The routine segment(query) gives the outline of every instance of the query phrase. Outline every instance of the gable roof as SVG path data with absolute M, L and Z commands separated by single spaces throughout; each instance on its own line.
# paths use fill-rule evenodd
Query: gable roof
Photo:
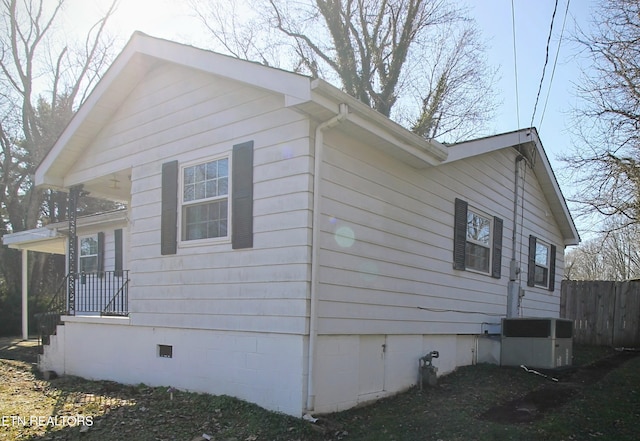
M 536 128 L 528 128 L 450 145 L 448 158 L 444 163 L 449 163 L 471 157 L 507 148 L 515 148 L 527 159 L 539 183 L 547 201 L 559 225 L 565 245 L 577 245 L 580 241 L 580 237 L 567 205 L 538 134 Z
M 350 96 L 325 82 L 302 75 L 178 43 L 149 36 L 140 32 L 135 32 L 129 41 L 87 98 L 38 167 L 35 174 L 35 185 L 57 188 L 66 188 L 64 177 L 84 150 L 113 115 L 135 87 L 150 71 L 168 63 L 180 65 L 282 95 L 286 105 L 307 114 L 316 120 L 322 121 L 338 114 L 340 103 L 347 103 L 349 108 L 346 124 L 342 128 L 360 136 L 372 145 L 382 149 L 415 167 L 425 167 L 439 164 L 447 157 L 447 148 L 436 141 L 426 140 L 412 133 Z
M 340 113 L 340 106 L 346 104 L 348 108 L 347 119 L 336 128 L 416 168 L 424 168 L 454 161 L 503 148 L 530 145 L 540 160 L 534 162 L 534 169 L 549 203 L 559 223 L 566 245 L 578 244 L 579 236 L 535 128 L 522 130 L 446 146 L 434 140 L 425 140 L 325 81 L 178 43 L 135 32 L 125 47 L 81 106 L 35 172 L 35 185 L 64 189 L 72 184 L 65 182 L 65 176 L 76 161 L 148 72 L 167 64 L 176 64 L 242 83 L 283 96 L 285 105 L 308 115 L 317 122 L 325 121 Z

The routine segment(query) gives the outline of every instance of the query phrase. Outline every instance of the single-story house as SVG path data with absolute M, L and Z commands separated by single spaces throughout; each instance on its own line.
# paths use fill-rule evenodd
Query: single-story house
M 69 191 L 69 223 L 4 236 L 6 246 L 67 254 L 69 271 L 60 322 L 40 358 L 41 370 L 133 384 L 165 385 L 194 391 L 232 395 L 290 415 L 333 412 L 404 390 L 417 383 L 420 357 L 434 350 L 441 356 L 433 362 L 441 374 L 472 363 L 495 360 L 495 347 L 484 335 L 499 332 L 501 316 L 558 317 L 564 246 L 578 244 L 579 236 L 535 128 L 449 145 L 417 136 L 324 81 L 141 34 L 135 33 L 39 166 L 34 177 L 38 186 Z M 73 209 L 84 193 L 122 203 L 127 209 L 77 219 Z

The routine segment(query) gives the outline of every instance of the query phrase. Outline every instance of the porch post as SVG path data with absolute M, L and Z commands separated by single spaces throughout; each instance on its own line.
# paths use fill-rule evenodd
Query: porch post
M 22 249 L 22 316 L 22 339 L 27 341 L 29 337 L 28 332 L 28 249 Z
M 78 200 L 82 190 L 82 185 L 77 185 L 70 188 L 69 194 L 68 209 L 69 236 L 68 245 L 68 269 L 69 273 L 67 290 L 68 300 L 68 313 L 71 315 L 75 315 L 75 305 L 76 283 L 75 276 L 77 272 L 77 235 L 76 231 L 77 221 L 77 210 Z

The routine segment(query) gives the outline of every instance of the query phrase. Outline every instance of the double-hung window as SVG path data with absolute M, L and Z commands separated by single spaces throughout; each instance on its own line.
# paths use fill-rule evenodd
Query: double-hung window
M 98 243 L 98 236 L 95 235 L 79 238 L 79 256 L 78 260 L 80 273 L 92 273 L 98 271 L 99 250 Z
M 498 217 L 488 215 L 480 210 L 470 207 L 466 201 L 457 198 L 455 202 L 454 225 L 454 270 L 471 270 L 487 274 L 495 278 L 501 278 L 503 220 Z
M 162 164 L 161 175 L 160 231 L 160 255 L 165 256 L 177 254 L 179 242 L 192 245 L 214 242 L 230 242 L 232 249 L 245 249 L 253 247 L 253 161 L 254 145 L 253 141 L 247 141 L 233 146 L 229 154 L 197 163 L 180 164 L 178 160 L 171 160 Z
M 543 241 L 532 235 L 529 238 L 528 274 L 527 277 L 527 285 L 531 287 L 539 287 L 548 289 L 550 291 L 555 291 L 556 246 Z
M 227 237 L 228 233 L 229 163 L 229 158 L 224 158 L 183 168 L 182 209 L 182 240 L 186 241 L 202 239 Z
M 534 281 L 535 285 L 541 286 L 548 287 L 549 279 L 549 245 L 538 241 L 536 244 L 535 253 L 535 268 Z
M 465 260 L 465 265 L 467 269 L 471 269 L 485 273 L 489 272 L 491 256 L 491 218 L 490 218 L 469 208 L 467 215 L 466 239 Z

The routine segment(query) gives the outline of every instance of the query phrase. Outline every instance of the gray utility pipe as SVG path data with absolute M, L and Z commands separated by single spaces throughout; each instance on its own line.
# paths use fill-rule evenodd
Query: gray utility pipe
M 518 317 L 518 303 L 520 288 L 518 281 L 518 277 L 520 273 L 519 264 L 517 260 L 517 240 L 518 236 L 517 225 L 518 205 L 520 181 L 520 162 L 525 159 L 523 155 L 518 155 L 515 160 L 514 187 L 513 214 L 512 254 L 510 265 L 510 276 L 508 284 L 507 311 L 507 318 Z

